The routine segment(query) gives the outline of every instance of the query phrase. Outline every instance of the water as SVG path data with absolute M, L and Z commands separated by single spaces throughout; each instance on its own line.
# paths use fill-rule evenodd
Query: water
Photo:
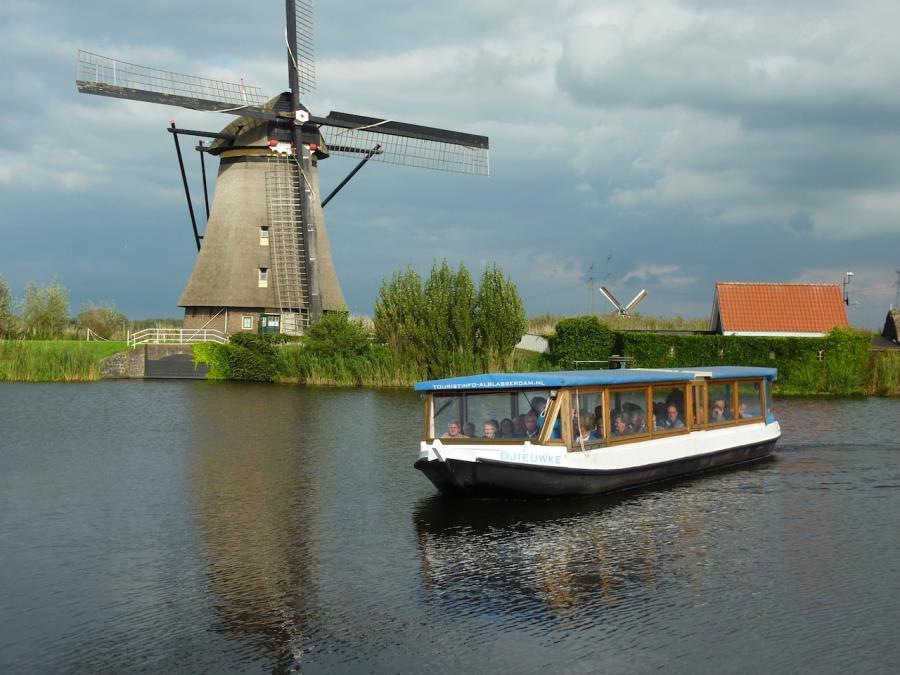
M 491 672 L 895 672 L 900 650 L 900 400 L 777 401 L 784 434 L 775 460 L 609 499 L 526 502 L 458 502 L 437 497 L 428 480 L 412 469 L 421 428 L 421 401 L 409 392 L 151 381 L 64 385 L 0 384 L 0 672 L 116 671 Z

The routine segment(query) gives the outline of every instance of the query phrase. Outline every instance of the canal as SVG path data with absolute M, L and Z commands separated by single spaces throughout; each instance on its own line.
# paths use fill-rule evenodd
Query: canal
M 900 400 L 776 400 L 784 434 L 774 460 L 607 499 L 458 502 L 437 497 L 431 484 L 412 468 L 421 432 L 421 401 L 411 392 L 198 382 L 122 381 L 69 385 L 0 383 L 0 672 L 236 671 L 385 672 L 895 672 L 900 654 Z

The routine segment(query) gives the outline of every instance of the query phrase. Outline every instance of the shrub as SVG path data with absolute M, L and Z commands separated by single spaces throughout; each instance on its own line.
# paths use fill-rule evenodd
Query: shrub
M 325 313 L 312 325 L 304 342 L 305 348 L 316 354 L 326 356 L 331 355 L 345 357 L 351 357 L 363 354 L 370 348 L 370 336 L 360 319 L 351 319 L 347 312 L 331 311 Z
M 108 339 L 116 337 L 124 339 L 128 319 L 122 313 L 115 309 L 114 303 L 107 305 L 90 305 L 79 313 L 75 319 L 75 326 L 81 329 L 88 329 L 97 336 Z

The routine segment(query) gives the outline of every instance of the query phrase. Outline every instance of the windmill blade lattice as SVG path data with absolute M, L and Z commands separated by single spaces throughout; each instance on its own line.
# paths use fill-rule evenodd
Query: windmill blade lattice
M 294 43 L 291 47 L 297 75 L 299 93 L 306 93 L 316 88 L 313 29 L 313 0 L 293 0 L 296 29 L 296 38 Z
M 79 50 L 78 55 L 76 83 L 80 92 L 112 97 L 171 105 L 197 110 L 229 113 L 257 117 L 274 118 L 273 113 L 261 109 L 267 99 L 257 87 L 186 75 L 137 65 L 85 51 Z
M 343 113 L 331 112 L 327 118 L 314 118 L 317 123 L 330 127 L 325 135 L 329 153 L 360 158 L 377 146 L 381 146 L 370 160 L 407 166 L 477 175 L 489 175 L 489 145 L 487 137 L 453 131 Z

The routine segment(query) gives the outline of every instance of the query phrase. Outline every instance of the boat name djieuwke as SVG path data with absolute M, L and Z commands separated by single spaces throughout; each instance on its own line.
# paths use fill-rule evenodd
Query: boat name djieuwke
M 516 452 L 502 451 L 500 454 L 500 460 L 537 463 L 542 463 L 561 464 L 562 457 L 559 455 L 541 454 L 521 452 Z

